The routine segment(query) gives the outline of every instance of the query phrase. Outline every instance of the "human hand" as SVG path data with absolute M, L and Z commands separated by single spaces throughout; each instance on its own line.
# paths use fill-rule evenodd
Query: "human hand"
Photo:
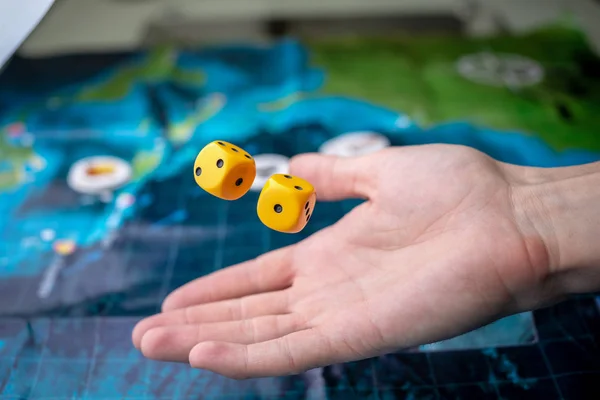
M 368 199 L 338 222 L 301 242 L 190 282 L 169 295 L 163 305 L 163 312 L 140 322 L 133 331 L 133 343 L 147 357 L 158 360 L 188 362 L 192 367 L 206 369 L 234 378 L 283 375 L 298 373 L 315 367 L 367 358 L 456 336 L 506 315 L 542 306 L 558 300 L 561 292 L 551 275 L 556 263 L 554 254 L 521 205 L 521 200 L 529 198 L 519 183 L 520 176 L 516 167 L 501 164 L 475 150 L 459 146 L 428 145 L 411 147 L 396 147 L 359 158 L 341 158 L 312 154 L 298 156 L 292 160 L 291 173 L 313 182 L 320 201 L 353 198 Z

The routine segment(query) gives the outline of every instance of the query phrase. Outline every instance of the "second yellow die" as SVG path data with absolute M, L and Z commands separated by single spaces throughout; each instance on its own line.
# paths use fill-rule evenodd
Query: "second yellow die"
M 296 233 L 302 231 L 310 219 L 314 210 L 316 199 L 316 195 L 314 187 L 307 181 L 301 178 L 284 174 L 275 174 L 270 177 L 264 186 L 259 197 L 257 207 L 257 213 L 259 218 L 264 225 L 276 231 L 287 233 Z

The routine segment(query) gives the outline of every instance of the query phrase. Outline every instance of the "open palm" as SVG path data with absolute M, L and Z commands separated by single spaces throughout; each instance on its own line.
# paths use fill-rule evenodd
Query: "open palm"
M 536 306 L 544 294 L 549 262 L 545 246 L 535 235 L 523 234 L 527 227 L 513 204 L 516 188 L 510 167 L 499 163 L 472 149 L 459 146 L 428 145 L 414 147 L 392 148 L 360 158 L 341 158 L 312 154 L 298 156 L 292 161 L 291 172 L 312 182 L 316 187 L 319 201 L 361 197 L 367 200 L 334 225 L 320 231 L 301 242 L 193 281 L 171 293 L 164 303 L 163 312 L 139 322 L 133 333 L 133 342 L 147 357 L 160 360 L 189 362 L 191 366 L 210 370 L 235 378 L 294 374 L 320 366 L 366 358 L 455 336 L 485 324 L 499 317 Z

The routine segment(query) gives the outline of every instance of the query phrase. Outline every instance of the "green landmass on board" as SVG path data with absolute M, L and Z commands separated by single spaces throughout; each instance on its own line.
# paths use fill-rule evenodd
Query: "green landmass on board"
M 8 191 L 19 186 L 23 179 L 25 166 L 34 158 L 34 153 L 31 147 L 24 147 L 14 146 L 8 142 L 4 132 L 0 132 L 0 164 L 4 165 L 0 171 L 0 192 Z
M 600 136 L 596 133 L 600 122 L 600 60 L 590 49 L 583 34 L 578 30 L 564 24 L 557 24 L 520 36 L 505 35 L 487 38 L 471 38 L 444 36 L 351 37 L 307 40 L 312 56 L 312 62 L 326 71 L 326 82 L 320 93 L 330 95 L 344 95 L 361 99 L 406 113 L 419 123 L 426 126 L 450 121 L 465 120 L 493 129 L 518 131 L 539 136 L 555 149 L 579 148 L 600 151 Z M 469 81 L 458 74 L 455 65 L 459 57 L 484 51 L 518 54 L 540 62 L 545 70 L 545 79 L 540 84 L 514 92 L 506 88 L 487 86 Z
M 203 72 L 199 70 L 183 70 L 176 65 L 177 59 L 177 51 L 171 48 L 157 48 L 150 51 L 146 59 L 131 64 L 115 70 L 114 74 L 108 77 L 105 81 L 91 85 L 83 89 L 75 98 L 79 101 L 99 101 L 106 102 L 119 100 L 125 97 L 129 93 L 136 82 L 144 82 L 148 83 L 170 81 L 195 86 L 200 86 L 204 84 L 206 78 Z

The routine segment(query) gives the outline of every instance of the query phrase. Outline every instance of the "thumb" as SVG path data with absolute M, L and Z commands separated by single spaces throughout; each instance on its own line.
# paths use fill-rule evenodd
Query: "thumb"
M 373 192 L 375 172 L 369 168 L 367 158 L 363 157 L 355 157 L 351 158 L 317 154 L 318 153 L 308 153 L 293 157 L 290 162 L 290 173 L 308 181 L 315 187 L 319 200 L 333 201 L 349 198 L 369 198 Z

